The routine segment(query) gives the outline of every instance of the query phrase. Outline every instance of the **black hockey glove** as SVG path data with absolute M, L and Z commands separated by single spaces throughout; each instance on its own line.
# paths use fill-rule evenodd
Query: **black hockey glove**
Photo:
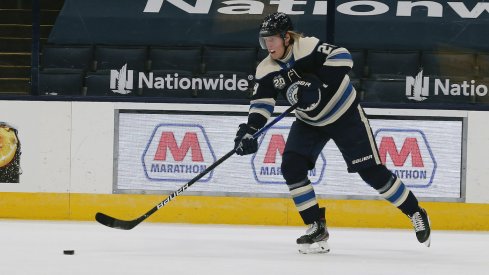
M 253 138 L 253 133 L 254 135 L 257 131 L 258 130 L 251 127 L 244 123 L 240 124 L 234 140 L 235 144 L 235 148 L 236 154 L 241 155 L 241 156 L 255 153 L 258 149 L 258 144 L 257 139 Z
M 290 103 L 293 104 L 297 101 L 297 109 L 303 111 L 311 111 L 317 106 L 321 99 L 321 87 L 323 84 L 317 77 L 309 76 L 305 76 L 300 80 L 291 85 L 287 94 Z

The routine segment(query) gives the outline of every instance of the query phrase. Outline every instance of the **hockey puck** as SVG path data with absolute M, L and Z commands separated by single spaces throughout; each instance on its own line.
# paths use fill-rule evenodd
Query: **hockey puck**
M 66 255 L 74 255 L 75 251 L 73 250 L 63 250 L 63 254 Z

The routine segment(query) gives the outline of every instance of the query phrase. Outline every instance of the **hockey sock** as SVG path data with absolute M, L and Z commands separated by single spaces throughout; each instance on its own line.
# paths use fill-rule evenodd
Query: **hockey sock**
M 401 180 L 394 175 L 392 175 L 388 182 L 383 188 L 378 190 L 378 191 L 382 197 L 390 202 L 395 206 L 400 209 L 403 213 L 410 216 L 419 210 L 418 201 L 412 192 L 405 186 Z
M 378 191 L 382 197 L 390 202 L 402 211 L 405 215 L 411 215 L 418 211 L 419 209 L 418 201 L 412 192 L 404 185 L 402 181 L 393 174 L 383 165 L 379 165 L 364 169 L 358 172 L 362 179 L 367 183 Z
M 305 224 L 311 224 L 315 221 L 320 220 L 320 212 L 315 193 L 312 185 L 309 179 L 305 178 L 305 179 L 299 182 L 291 184 L 287 183 L 294 202 Z

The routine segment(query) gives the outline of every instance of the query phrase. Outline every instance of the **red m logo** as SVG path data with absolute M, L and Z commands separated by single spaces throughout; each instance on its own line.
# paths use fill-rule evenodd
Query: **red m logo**
M 412 137 L 405 138 L 404 142 L 400 151 L 400 152 L 397 151 L 397 147 L 393 138 L 393 137 L 384 136 L 381 140 L 379 147 L 379 152 L 382 163 L 386 163 L 387 154 L 389 154 L 391 158 L 394 165 L 399 167 L 404 165 L 409 155 L 411 155 L 412 167 L 424 167 L 424 165 L 420 150 L 417 139 Z
M 276 163 L 277 150 L 280 155 L 283 155 L 285 145 L 285 141 L 283 135 L 279 134 L 273 134 L 271 137 L 264 159 L 263 163 Z
M 182 161 L 185 157 L 190 149 L 193 162 L 202 162 L 204 161 L 201 149 L 198 138 L 197 133 L 193 132 L 187 132 L 184 137 L 181 143 L 181 146 L 178 146 L 173 132 L 162 132 L 160 140 L 155 154 L 154 161 L 166 161 L 167 155 L 167 149 L 169 149 L 175 161 Z

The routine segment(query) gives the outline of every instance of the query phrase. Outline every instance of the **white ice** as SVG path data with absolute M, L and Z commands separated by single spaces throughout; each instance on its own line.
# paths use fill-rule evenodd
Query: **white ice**
M 460 274 L 466 275 L 489 274 L 489 258 L 486 254 L 489 246 L 489 232 L 433 231 L 431 248 L 418 243 L 412 230 L 360 229 L 330 228 L 330 254 L 302 255 L 297 252 L 295 240 L 306 229 L 300 227 L 202 225 L 143 223 L 129 231 L 108 228 L 95 222 L 71 222 L 0 220 L 0 274 L 50 274 L 91 274 L 189 274 L 193 275 L 248 274 L 306 275 L 313 274 Z M 64 255 L 62 250 L 75 250 L 75 255 Z

